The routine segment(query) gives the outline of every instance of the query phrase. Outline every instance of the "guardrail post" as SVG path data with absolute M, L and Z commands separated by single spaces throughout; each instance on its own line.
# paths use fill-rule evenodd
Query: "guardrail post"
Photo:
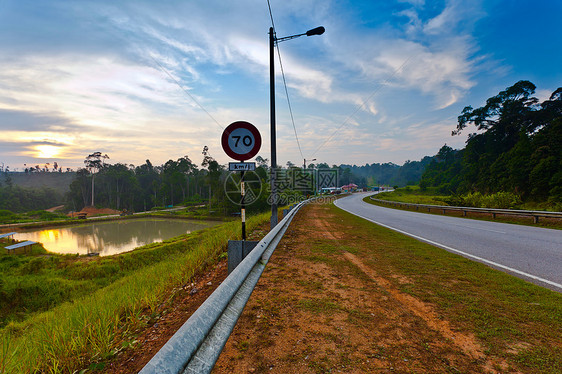
M 258 241 L 234 240 L 228 240 L 228 247 L 227 251 L 228 257 L 227 256 L 228 269 L 228 274 L 230 274 L 242 261 L 254 248 L 258 243 Z
M 487 213 L 491 214 L 493 219 L 495 219 L 497 214 L 504 215 L 513 215 L 518 216 L 533 217 L 533 223 L 538 224 L 541 217 L 553 218 L 558 219 L 562 219 L 562 212 L 538 211 L 521 210 L 501 209 L 496 209 L 469 207 L 455 207 L 419 204 L 412 204 L 376 199 L 370 196 L 371 200 L 375 201 L 380 204 L 385 204 L 390 206 L 401 207 L 403 206 L 409 208 L 413 206 L 418 210 L 422 210 L 423 208 L 427 208 L 427 212 L 431 213 L 431 208 L 441 209 L 445 215 L 447 210 L 455 210 L 462 211 L 462 216 L 467 218 L 468 212 Z

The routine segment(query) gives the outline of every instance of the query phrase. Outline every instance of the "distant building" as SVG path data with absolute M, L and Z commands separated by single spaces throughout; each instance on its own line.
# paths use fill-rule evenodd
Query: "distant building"
M 352 184 L 345 185 L 341 187 L 341 190 L 344 192 L 353 192 L 357 190 L 358 186 L 358 185 L 351 183 Z

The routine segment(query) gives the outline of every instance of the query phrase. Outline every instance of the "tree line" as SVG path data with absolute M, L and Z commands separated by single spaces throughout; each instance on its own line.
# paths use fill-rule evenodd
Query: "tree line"
M 203 159 L 200 166 L 192 161 L 188 155 L 175 160 L 171 159 L 159 166 L 155 166 L 148 160 L 139 166 L 117 162 L 112 165 L 109 161 L 109 156 L 100 152 L 94 152 L 85 158 L 83 168 L 78 168 L 74 173 L 17 173 L 4 171 L 5 178 L 9 183 L 0 184 L 0 207 L 16 212 L 49 208 L 61 204 L 66 204 L 67 210 L 78 211 L 87 206 L 109 207 L 118 210 L 140 211 L 180 204 L 210 203 L 212 208 L 226 213 L 240 210 L 239 206 L 228 196 L 226 190 L 236 190 L 240 177 L 231 174 L 211 156 L 208 147 L 204 147 L 202 153 Z M 338 171 L 338 180 L 333 187 L 353 183 L 363 187 L 382 185 L 401 185 L 418 183 L 424 168 L 432 158 L 426 157 L 419 161 L 408 161 L 402 166 L 391 163 L 376 163 L 360 166 L 343 164 L 330 166 L 325 163 L 309 164 L 306 169 L 334 169 Z M 258 199 L 248 206 L 249 211 L 263 211 L 269 208 L 268 198 L 270 193 L 268 160 L 258 156 L 256 160 L 257 166 L 254 179 L 259 179 L 260 191 L 254 191 Z M 61 187 L 55 190 L 48 188 L 23 188 L 16 185 L 30 178 L 60 177 L 72 175 L 73 179 L 69 187 L 70 191 L 63 196 Z M 286 189 L 282 197 L 312 194 L 314 189 L 292 191 Z M 289 161 L 285 170 L 290 176 L 302 169 Z M 16 182 L 12 184 L 12 176 Z
M 134 211 L 149 210 L 156 206 L 162 207 L 184 203 L 192 203 L 211 200 L 215 198 L 220 199 L 219 192 L 219 177 L 224 169 L 210 156 L 207 146 L 203 150 L 203 168 L 199 168 L 187 155 L 175 160 L 170 160 L 159 166 L 155 166 L 148 160 L 143 164 L 139 166 L 118 163 L 112 164 L 105 162 L 109 157 L 100 152 L 96 152 L 86 157 L 84 161 L 85 167 L 77 169 L 75 179 L 70 185 L 70 191 L 67 196 L 68 202 L 73 210 L 79 210 L 85 206 L 93 205 L 121 210 L 129 210 Z
M 458 119 L 458 124 L 452 135 L 458 135 L 471 125 L 475 126 L 477 131 L 469 134 L 465 148 L 456 151 L 445 144 L 424 171 L 420 183 L 422 189 L 433 186 L 446 193 L 461 194 L 475 192 L 486 194 L 501 192 L 509 192 L 520 196 L 523 201 L 548 202 L 558 204 L 562 201 L 562 86 L 554 91 L 549 98 L 541 103 L 534 95 L 536 86 L 528 81 L 520 81 L 487 100 L 485 105 L 475 109 L 470 106 L 465 107 Z
M 360 166 L 343 164 L 338 167 L 340 171 L 340 178 L 343 184 L 355 183 L 360 186 L 365 187 L 384 185 L 396 185 L 401 186 L 418 184 L 426 167 L 434 157 L 426 156 L 419 161 L 406 161 L 402 166 L 392 163 L 377 163 L 367 164 Z
M 46 187 L 36 188 L 27 188 L 18 186 L 13 184 L 11 179 L 7 173 L 4 173 L 4 183 L 0 182 L 0 210 L 8 210 L 12 212 L 26 212 L 38 210 L 44 210 L 50 208 L 63 202 L 64 198 L 61 194 L 51 188 Z

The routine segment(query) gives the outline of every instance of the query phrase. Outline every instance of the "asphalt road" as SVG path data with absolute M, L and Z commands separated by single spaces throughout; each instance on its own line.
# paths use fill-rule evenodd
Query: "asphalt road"
M 358 193 L 335 201 L 337 207 L 378 224 L 472 259 L 486 264 L 555 291 L 562 292 L 562 230 L 551 229 L 478 220 L 413 212 L 381 207 L 363 202 L 362 198 L 373 193 Z

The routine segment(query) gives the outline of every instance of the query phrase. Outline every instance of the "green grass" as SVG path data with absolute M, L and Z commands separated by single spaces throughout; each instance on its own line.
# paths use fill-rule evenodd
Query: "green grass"
M 449 197 L 442 195 L 433 195 L 433 190 L 428 190 L 423 193 L 414 185 L 409 191 L 405 189 L 399 189 L 394 192 L 387 192 L 376 194 L 374 198 L 391 202 L 397 202 L 413 204 L 435 205 L 448 206 Z M 468 213 L 467 217 L 462 216 L 462 211 L 447 211 L 447 215 L 455 216 L 465 218 L 525 225 L 557 229 L 562 229 L 562 220 L 554 218 L 541 217 L 538 223 L 534 223 L 533 217 L 529 217 L 506 215 L 497 215 L 494 219 L 491 214 L 479 213 Z M 372 200 L 369 195 L 362 200 L 373 205 L 377 205 L 395 209 L 408 210 L 414 211 L 425 214 L 443 214 L 437 207 L 430 212 L 426 210 L 414 210 L 416 209 L 403 206 L 395 206 L 379 202 Z M 527 205 L 524 209 L 530 209 L 538 207 L 533 205 Z
M 313 298 L 308 298 L 299 300 L 297 305 L 299 308 L 307 310 L 315 314 L 325 314 L 329 315 L 333 314 L 336 310 L 342 309 L 341 306 L 334 302 L 329 299 Z
M 490 195 L 482 195 L 478 193 L 473 193 L 462 195 L 448 195 L 439 192 L 438 188 L 432 187 L 421 190 L 419 186 L 413 185 L 400 188 L 390 192 L 382 192 L 377 194 L 376 198 L 382 200 L 417 204 L 421 204 L 451 206 L 466 206 L 511 209 L 555 211 L 558 206 L 556 203 L 527 201 L 521 202 L 517 195 L 501 192 Z M 514 201 L 510 203 L 502 200 L 511 197 Z
M 237 239 L 240 235 L 239 222 L 231 222 L 196 233 L 192 236 L 181 237 L 159 244 L 152 245 L 121 255 L 97 259 L 86 264 L 71 261 L 60 255 L 58 261 L 47 259 L 36 260 L 41 256 L 38 252 L 30 256 L 12 255 L 7 261 L 17 265 L 13 272 L 15 278 L 17 272 L 28 278 L 20 280 L 39 287 L 47 280 L 57 283 L 55 289 L 66 282 L 82 285 L 81 292 L 75 295 L 66 295 L 62 300 L 49 295 L 46 301 L 57 299 L 56 305 L 43 312 L 49 302 L 38 302 L 37 312 L 20 316 L 10 316 L 10 322 L 1 330 L 0 373 L 50 372 L 54 373 L 71 372 L 87 368 L 102 369 L 104 361 L 111 357 L 126 345 L 134 345 L 134 330 L 149 323 L 142 312 L 148 310 L 148 316 L 157 317 L 158 307 L 164 303 L 171 302 L 168 298 L 174 288 L 185 283 L 207 266 L 214 264 L 225 250 L 228 239 Z M 248 231 L 269 220 L 267 213 L 249 218 L 247 224 Z M 50 261 L 56 262 L 57 266 L 51 266 Z M 32 294 L 38 297 L 42 291 Z M 15 263 L 13 257 L 20 257 Z
M 34 245 L 31 253 L 8 254 L 0 243 L 0 329 L 12 321 L 18 322 L 23 320 L 33 313 L 45 311 L 64 302 L 72 300 L 79 296 L 91 293 L 116 281 L 140 268 L 151 265 L 182 253 L 185 249 L 196 245 L 201 238 L 221 229 L 216 228 L 205 231 L 199 231 L 167 240 L 163 242 L 150 244 L 117 256 L 86 258 L 75 255 L 65 255 L 49 254 L 39 245 Z
M 0 224 L 27 223 L 25 222 L 50 221 L 63 220 L 67 221 L 72 219 L 65 215 L 65 214 L 53 212 L 49 212 L 42 210 L 26 212 L 27 213 L 14 213 L 8 210 L 0 210 Z
M 505 358 L 509 364 L 526 373 L 562 373 L 562 294 L 540 287 L 499 271 L 376 225 L 332 206 L 330 210 L 332 223 L 346 221 L 346 235 L 349 239 L 338 240 L 338 245 L 355 247 L 359 257 L 369 266 L 399 289 L 433 306 L 438 316 L 451 322 L 455 329 L 473 332 L 489 354 Z M 408 280 L 406 284 L 397 280 L 396 274 Z
M 448 205 L 445 201 L 448 195 L 441 194 L 434 188 L 428 188 L 424 191 L 420 190 L 419 186 L 408 186 L 403 188 L 399 188 L 394 191 L 388 192 L 382 192 L 376 195 L 376 199 L 391 201 L 409 203 L 417 204 L 440 205 Z

